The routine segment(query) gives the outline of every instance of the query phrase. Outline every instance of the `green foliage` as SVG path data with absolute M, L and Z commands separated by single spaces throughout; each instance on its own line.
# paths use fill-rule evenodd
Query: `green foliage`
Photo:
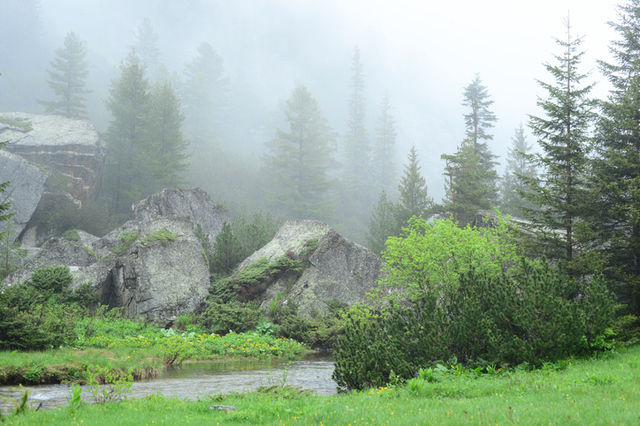
M 33 272 L 30 280 L 33 287 L 44 294 L 62 293 L 62 291 L 66 289 L 71 282 L 73 278 L 68 267 L 64 266 L 51 266 L 39 269 L 38 269 Z
M 230 224 L 225 221 L 221 230 L 216 237 L 213 247 L 213 253 L 210 257 L 210 270 L 214 273 L 224 275 L 231 273 L 235 268 L 244 258 L 244 253 L 237 237 L 236 237 Z
M 640 229 L 638 225 L 640 218 L 640 149 L 640 121 L 637 114 L 640 109 L 640 69 L 637 64 L 640 53 L 640 33 L 636 30 L 640 24 L 640 1 L 630 0 L 621 4 L 618 9 L 618 21 L 608 23 L 618 36 L 610 45 L 610 62 L 600 62 L 601 73 L 607 78 L 611 88 L 606 99 L 600 102 L 600 110 L 595 137 L 595 157 L 589 174 L 595 199 L 589 212 L 589 222 L 596 231 L 594 246 L 600 248 L 606 259 L 604 272 L 611 281 L 620 297 L 629 301 L 630 312 L 636 315 L 640 314 Z
M 333 164 L 332 148 L 335 137 L 320 109 L 317 101 L 305 86 L 297 86 L 287 101 L 285 115 L 290 127 L 290 133 L 278 129 L 274 139 L 266 143 L 267 153 L 262 156 L 269 182 L 265 192 L 270 205 L 279 210 L 288 217 L 300 219 L 324 219 L 330 216 L 333 207 L 330 192 L 333 182 L 329 172 Z M 364 156 L 362 150 L 359 155 Z
M 97 404 L 103 404 L 120 400 L 126 397 L 126 393 L 130 392 L 133 384 L 132 368 L 127 373 L 123 373 L 115 369 L 110 365 L 106 366 L 97 366 L 89 368 L 88 373 L 88 380 L 89 388 L 92 394 L 93 402 Z
M 439 360 L 447 360 L 453 357 L 464 365 L 493 364 L 514 366 L 523 363 L 538 367 L 548 360 L 552 362 L 593 349 L 598 349 L 599 339 L 611 325 L 613 317 L 613 298 L 608 294 L 603 278 L 597 275 L 588 285 L 579 285 L 563 273 L 544 264 L 523 260 L 520 268 L 509 275 L 503 274 L 492 275 L 490 269 L 479 273 L 474 267 L 458 276 L 458 284 L 426 289 L 413 299 L 399 302 L 393 299 L 378 313 L 367 319 L 367 311 L 352 310 L 349 314 L 349 321 L 334 353 L 336 364 L 334 378 L 340 386 L 356 389 L 388 385 L 393 374 L 403 381 L 414 377 L 420 368 L 424 368 Z
M 6 117 L 0 117 L 0 124 L 4 124 L 21 129 L 25 133 L 33 130 L 32 126 L 30 121 L 26 121 L 25 119 L 14 119 Z
M 380 114 L 377 121 L 376 134 L 371 161 L 372 169 L 374 174 L 373 179 L 374 183 L 388 191 L 392 190 L 395 184 L 396 166 L 394 159 L 395 155 L 395 146 L 397 138 L 397 132 L 394 117 L 391 112 L 390 98 L 387 92 L 380 105 Z
M 111 250 L 115 255 L 121 256 L 125 254 L 129 249 L 133 243 L 138 237 L 138 231 L 126 231 L 121 233 L 118 237 L 119 243 L 117 247 Z
M 77 384 L 70 388 L 70 393 L 67 399 L 68 407 L 69 414 L 73 415 L 77 414 L 84 404 L 81 396 L 82 392 L 82 388 Z
M 73 242 L 75 242 L 80 241 L 80 237 L 77 229 L 71 229 L 73 230 L 68 230 L 63 233 L 62 237 L 68 241 Z
M 253 308 L 234 303 L 225 304 L 221 304 L 214 302 L 207 302 L 207 308 L 204 313 L 200 316 L 199 322 L 208 329 L 218 334 L 225 335 L 231 331 L 240 333 L 255 329 L 258 323 L 260 316 L 259 311 Z
M 460 228 L 451 220 L 435 220 L 428 223 L 422 218 L 412 218 L 403 232 L 403 237 L 390 237 L 383 257 L 386 277 L 379 282 L 383 288 L 398 288 L 408 290 L 410 298 L 432 289 L 441 289 L 457 286 L 460 276 L 473 269 L 478 273 L 485 273 L 492 278 L 497 278 L 517 263 L 521 254 L 518 247 L 509 240 L 510 228 L 504 220 L 498 218 L 497 227 L 480 230 L 469 227 Z
M 448 179 L 445 183 L 446 195 L 443 205 L 439 207 L 442 213 L 453 218 L 463 226 L 471 222 L 475 214 L 480 210 L 488 210 L 494 208 L 497 202 L 497 191 L 496 182 L 498 177 L 494 167 L 496 156 L 492 154 L 486 142 L 494 138 L 487 131 L 497 119 L 494 114 L 488 109 L 494 102 L 491 98 L 477 73 L 473 81 L 465 88 L 463 105 L 470 107 L 470 112 L 464 115 L 466 128 L 466 136 L 455 154 L 451 155 L 442 154 L 441 158 L 446 160 L 445 175 Z
M 147 243 L 151 243 L 156 241 L 160 241 L 163 246 L 165 246 L 170 242 L 174 242 L 178 239 L 177 235 L 176 235 L 165 229 L 161 229 L 146 236 L 140 241 L 142 244 Z
M 566 21 L 567 41 L 556 39 L 557 43 L 563 51 L 561 56 L 556 56 L 557 64 L 544 64 L 554 83 L 539 82 L 548 94 L 546 98 L 540 98 L 537 104 L 544 112 L 544 116 L 531 116 L 529 126 L 537 138 L 543 153 L 534 155 L 536 165 L 540 166 L 540 177 L 519 176 L 528 190 L 518 192 L 524 200 L 533 204 L 534 208 L 520 208 L 528 222 L 527 227 L 537 235 L 534 242 L 540 253 L 551 259 L 567 263 L 566 272 L 575 278 L 582 274 L 593 274 L 597 263 L 575 261 L 573 257 L 588 256 L 591 236 L 585 221 L 587 213 L 593 206 L 592 196 L 587 189 L 588 176 L 592 173 L 589 163 L 590 145 L 590 126 L 596 116 L 592 110 L 595 103 L 588 97 L 593 85 L 586 85 L 582 82 L 589 75 L 580 73 L 579 68 L 584 51 L 578 52 L 582 38 L 572 38 L 569 21 Z M 578 232 L 580 225 L 583 232 Z
M 528 179 L 535 179 L 537 175 L 537 170 L 531 159 L 532 146 L 527 143 L 522 124 L 520 124 L 512 138 L 512 145 L 508 150 L 507 163 L 504 174 L 501 180 L 500 189 L 500 208 L 503 213 L 518 217 L 523 217 L 519 207 L 534 208 L 533 204 L 524 201 L 518 192 L 528 191 L 523 181 L 518 178 L 518 176 L 523 176 Z
M 86 79 L 89 73 L 86 60 L 86 44 L 73 31 L 66 34 L 64 41 L 64 48 L 60 48 L 55 51 L 56 56 L 50 63 L 51 69 L 47 70 L 49 76 L 48 85 L 53 91 L 58 100 L 54 101 L 37 101 L 46 107 L 45 113 L 55 115 L 62 115 L 68 118 L 81 119 L 87 119 L 87 112 L 85 102 L 85 95 L 92 92 L 86 89 Z

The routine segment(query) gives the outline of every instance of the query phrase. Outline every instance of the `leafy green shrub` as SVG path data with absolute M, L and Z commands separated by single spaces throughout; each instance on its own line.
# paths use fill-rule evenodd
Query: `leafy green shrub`
M 218 334 L 224 335 L 231 331 L 238 333 L 255 330 L 260 318 L 259 310 L 236 303 L 225 304 L 221 304 L 213 302 L 207 302 L 207 308 L 200 316 L 199 323 L 208 329 Z
M 612 331 L 616 334 L 616 340 L 626 345 L 631 345 L 640 342 L 640 317 L 633 315 L 624 315 L 617 319 L 612 327 Z
M 64 266 L 52 266 L 38 269 L 33 272 L 30 280 L 33 287 L 41 292 L 50 294 L 57 293 L 62 293 L 62 291 L 67 289 L 73 278 L 68 267 Z
M 43 350 L 58 347 L 70 341 L 75 338 L 74 325 L 77 318 L 81 316 L 84 311 L 78 307 L 59 305 L 47 303 L 43 305 L 39 304 L 31 306 L 28 311 L 4 306 L 0 308 L 0 348 L 4 350 Z
M 513 365 L 527 363 L 531 366 L 537 366 L 586 351 L 611 324 L 613 316 L 613 299 L 606 289 L 604 278 L 596 276 L 588 284 L 568 280 L 565 274 L 544 264 L 523 260 L 518 271 L 511 276 L 492 277 L 486 272 L 479 273 L 472 269 L 460 276 L 457 285 L 427 289 L 408 300 L 400 301 L 392 300 L 375 316 L 361 307 L 350 311 L 344 335 L 340 337 L 334 355 L 336 362 L 334 377 L 340 386 L 359 389 L 386 385 L 389 381 L 392 373 L 404 380 L 414 377 L 419 369 L 454 356 L 463 364 L 486 363 Z

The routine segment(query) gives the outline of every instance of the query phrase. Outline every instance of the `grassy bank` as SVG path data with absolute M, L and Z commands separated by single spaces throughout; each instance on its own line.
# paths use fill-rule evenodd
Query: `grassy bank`
M 467 370 L 458 365 L 449 365 L 423 371 L 422 376 L 400 385 L 329 397 L 307 396 L 287 387 L 278 387 L 247 394 L 212 395 L 195 402 L 165 398 L 158 395 L 107 404 L 77 407 L 72 411 L 69 406 L 46 412 L 27 412 L 22 415 L 5 417 L 6 424 L 13 425 L 90 425 L 125 424 L 146 425 L 169 424 L 311 424 L 315 425 L 442 424 L 621 424 L 634 425 L 640 423 L 640 345 L 595 359 L 549 364 L 540 370 L 530 371 L 523 369 L 491 370 L 487 373 Z M 211 405 L 232 405 L 237 409 L 227 413 L 210 409 Z
M 106 368 L 117 375 L 131 375 L 133 380 L 153 378 L 166 369 L 175 367 L 186 361 L 208 360 L 212 361 L 238 357 L 251 357 L 255 358 L 276 357 L 291 359 L 302 353 L 304 346 L 294 341 L 253 332 L 240 334 L 232 333 L 224 335 L 158 329 L 154 327 L 125 320 L 108 321 L 92 320 L 79 328 L 78 339 L 65 347 L 45 351 L 17 352 L 0 352 L 0 384 L 5 385 L 59 383 L 87 383 L 92 371 Z M 84 332 L 90 328 L 92 333 Z

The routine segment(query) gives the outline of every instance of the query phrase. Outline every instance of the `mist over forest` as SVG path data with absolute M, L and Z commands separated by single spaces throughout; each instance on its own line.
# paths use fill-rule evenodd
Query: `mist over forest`
M 530 114 L 538 114 L 537 96 L 545 96 L 535 79 L 549 80 L 543 65 L 560 52 L 552 37 L 565 37 L 564 20 L 570 5 L 572 30 L 576 37 L 585 36 L 583 47 L 587 50 L 583 67 L 592 82 L 600 80 L 594 60 L 607 58 L 607 44 L 613 36 L 605 21 L 615 19 L 615 2 L 599 2 L 598 6 L 566 3 L 516 7 L 509 2 L 492 2 L 481 7 L 470 2 L 457 6 L 416 5 L 412 2 L 384 2 L 220 1 L 32 0 L 4 0 L 0 6 L 0 58 L 0 112 L 44 113 L 41 101 L 55 98 L 47 82 L 51 62 L 71 30 L 85 43 L 88 68 L 86 104 L 88 116 L 99 132 L 106 132 L 113 117 L 106 104 L 114 84 L 121 74 L 121 65 L 138 40 L 142 23 L 148 22 L 157 38 L 158 58 L 153 70 L 147 65 L 147 79 L 159 80 L 158 67 L 163 66 L 162 75 L 171 81 L 179 98 L 187 64 L 198 56 L 198 46 L 207 42 L 222 61 L 220 80 L 226 84 L 211 118 L 211 132 L 200 148 L 183 126 L 184 139 L 189 143 L 190 165 L 184 176 L 187 185 L 204 187 L 214 199 L 237 211 L 269 210 L 264 190 L 259 187 L 268 143 L 279 129 L 289 131 L 285 116 L 286 103 L 297 86 L 305 85 L 335 136 L 332 147 L 339 174 L 346 161 L 344 148 L 348 125 L 355 48 L 362 66 L 362 94 L 364 124 L 370 143 L 374 142 L 382 104 L 386 93 L 397 134 L 390 158 L 395 164 L 395 180 L 399 183 L 413 145 L 430 198 L 438 204 L 445 196 L 445 160 L 440 155 L 453 155 L 465 137 L 464 89 L 479 75 L 496 119 L 488 131 L 494 139 L 487 140 L 498 176 L 502 175 L 514 134 L 522 123 L 527 143 L 537 146 L 526 125 Z M 381 192 L 379 187 L 361 204 L 344 205 L 338 202 L 333 215 L 318 216 L 361 244 L 370 213 Z M 592 93 L 605 97 L 607 86 L 602 82 Z M 389 199 L 397 199 L 397 189 L 391 184 Z M 191 118 L 185 110 L 185 127 Z

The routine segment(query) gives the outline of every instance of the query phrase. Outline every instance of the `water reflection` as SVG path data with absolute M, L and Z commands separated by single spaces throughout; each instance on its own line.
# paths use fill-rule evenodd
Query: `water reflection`
M 336 395 L 336 384 L 331 378 L 334 366 L 331 354 L 319 353 L 310 355 L 301 360 L 286 362 L 279 360 L 268 362 L 237 362 L 221 364 L 201 363 L 185 364 L 180 368 L 165 374 L 157 379 L 134 383 L 129 397 L 140 397 L 155 393 L 159 393 L 165 396 L 193 400 L 213 394 L 222 394 L 232 392 L 245 392 L 263 386 L 286 384 L 312 390 L 318 395 Z M 65 405 L 69 396 L 69 385 L 42 385 L 25 387 L 31 391 L 29 402 L 33 407 L 42 404 L 43 409 Z M 10 402 L 20 397 L 20 390 L 13 390 L 9 387 L 0 387 L 0 398 L 4 400 L 0 406 L 4 414 L 10 412 L 13 407 Z M 91 397 L 90 389 L 84 388 L 82 395 L 84 400 L 89 401 Z

